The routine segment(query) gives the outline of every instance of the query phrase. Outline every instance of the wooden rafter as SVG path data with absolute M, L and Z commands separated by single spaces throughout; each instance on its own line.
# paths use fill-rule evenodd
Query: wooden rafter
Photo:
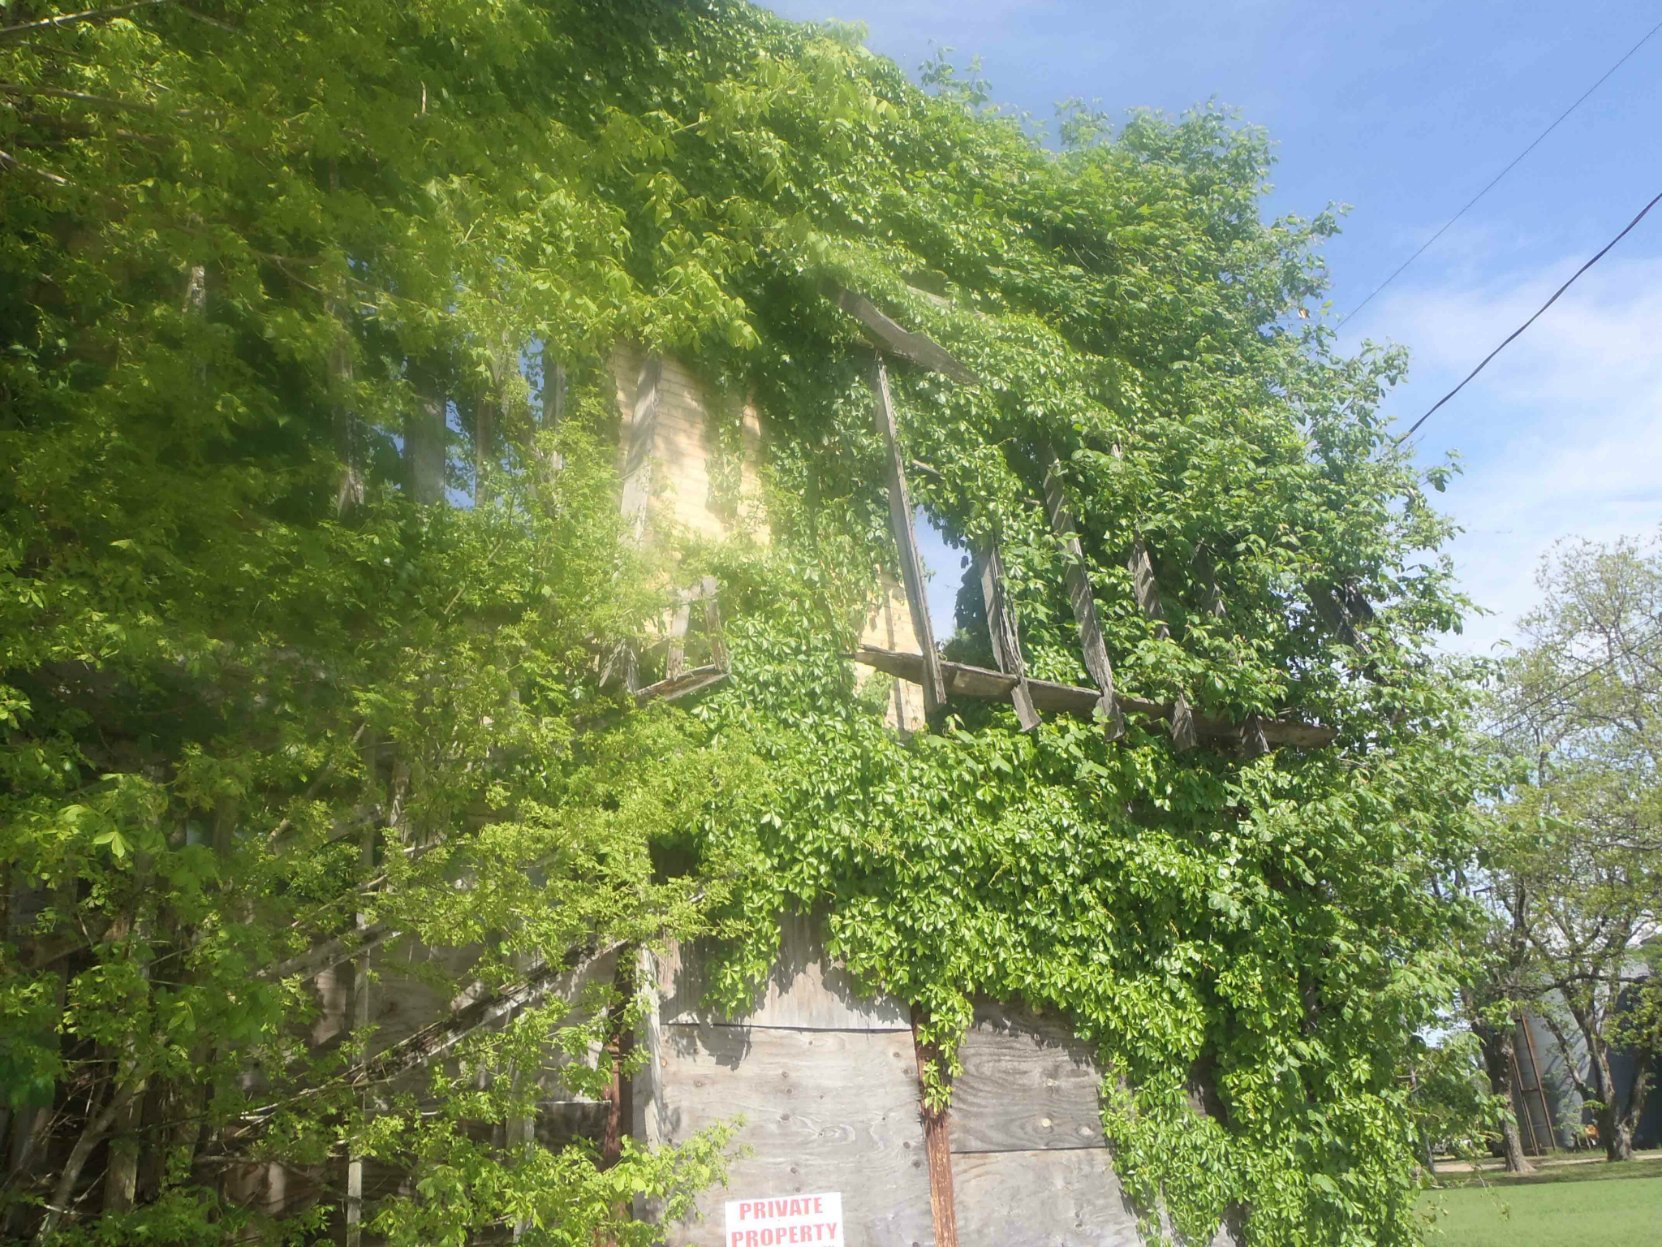
M 1103 722 L 1110 740 L 1124 734 L 1123 716 L 1117 701 L 1112 670 L 1076 524 L 1064 490 L 1060 465 L 1054 451 L 1047 447 L 1044 489 L 1046 506 L 1053 531 L 1062 544 L 1066 562 L 1065 579 L 1069 599 L 1078 627 L 1085 666 L 1098 688 L 1096 701 L 1097 715 Z
M 932 716 L 945 705 L 945 695 L 927 602 L 922 562 L 916 544 L 913 516 L 903 460 L 899 449 L 885 359 L 878 352 L 872 379 L 876 424 L 886 446 L 888 469 L 888 496 L 892 531 L 897 545 L 900 570 L 915 634 L 921 650 L 920 667 L 926 714 Z
M 879 348 L 873 385 L 879 425 L 888 455 L 890 512 L 909 606 L 921 652 L 913 655 L 863 646 L 854 659 L 923 686 L 926 710 L 932 717 L 951 694 L 1012 702 L 1024 731 L 1037 726 L 1039 710 L 1061 711 L 1101 721 L 1110 741 L 1124 734 L 1124 713 L 1166 721 L 1177 750 L 1191 749 L 1202 739 L 1228 744 L 1250 758 L 1282 744 L 1313 748 L 1331 744 L 1337 735 L 1330 727 L 1256 716 L 1238 723 L 1195 714 L 1183 691 L 1167 703 L 1118 694 L 1078 528 L 1066 494 L 1062 466 L 1053 448 L 1044 447 L 1044 508 L 1065 556 L 1065 584 L 1079 633 L 1084 663 L 1096 689 L 1028 679 L 1022 659 L 1016 621 L 1005 591 L 1002 561 L 995 542 L 979 555 L 981 584 L 997 671 L 940 660 L 935 648 L 913 528 L 911 504 L 898 442 L 883 350 L 968 385 L 980 379 L 931 338 L 902 327 L 864 296 L 834 284 L 825 290 L 830 299 L 857 319 Z M 1147 544 L 1138 538 L 1126 557 L 1136 601 L 1164 640 L 1172 636 Z M 1370 615 L 1364 600 L 1355 607 L 1342 591 L 1312 591 L 1319 615 L 1350 644 L 1366 646 L 1353 620 Z M 1206 595 L 1205 609 L 1218 618 L 1227 614 L 1209 554 L 1196 569 Z M 938 470 L 914 461 L 920 472 L 939 478 Z
M 1139 537 L 1131 545 L 1127 565 L 1132 578 L 1134 595 L 1145 616 L 1154 624 L 1157 635 L 1162 639 L 1170 639 L 1171 633 L 1148 547 Z M 1181 751 L 1193 748 L 1197 741 L 1190 708 L 1184 693 L 1180 689 L 1173 703 L 1174 711 L 1171 722 L 1172 737 L 1176 748 Z
M 1253 717 L 1245 727 L 1229 720 L 1196 714 L 1192 717 L 1197 739 L 1246 749 L 1260 739 L 1266 747 L 1289 746 L 1308 749 L 1330 746 L 1336 738 L 1335 728 L 1291 719 Z M 948 695 L 978 699 L 1009 701 L 1017 682 L 1011 674 L 966 664 L 941 660 L 940 664 Z M 1036 709 L 1088 719 L 1096 719 L 1101 690 L 1030 678 L 1026 681 Z M 862 646 L 850 656 L 857 662 L 916 683 L 921 677 L 922 655 Z M 1123 714 L 1142 719 L 1171 723 L 1174 705 L 1120 693 L 1116 701 Z
M 638 705 L 653 700 L 676 700 L 702 692 L 726 681 L 730 673 L 730 659 L 725 645 L 715 577 L 702 577 L 698 587 L 678 595 L 671 619 L 666 657 L 664 678 L 653 684 L 633 691 Z M 685 668 L 685 647 L 691 619 L 692 607 L 701 603 L 706 642 L 709 647 L 711 662 L 692 669 Z
M 1030 731 L 1038 726 L 1040 719 L 1031 697 L 1021 652 L 1017 619 L 1009 599 L 1002 559 L 997 540 L 989 542 L 980 560 L 980 579 L 992 648 L 1000 670 L 1016 678 L 1011 699 L 1023 731 Z
M 976 384 L 980 381 L 976 374 L 926 335 L 907 330 L 885 314 L 869 298 L 839 286 L 831 286 L 827 292 L 832 301 L 857 319 L 880 349 L 932 371 L 938 372 L 962 384 Z

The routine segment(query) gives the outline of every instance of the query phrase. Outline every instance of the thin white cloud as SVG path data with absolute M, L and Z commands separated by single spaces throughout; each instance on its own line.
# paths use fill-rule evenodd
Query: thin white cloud
M 1446 504 L 1468 531 L 1455 542 L 1454 554 L 1468 592 L 1497 615 L 1473 622 L 1463 647 L 1482 650 L 1512 634 L 1518 618 L 1538 597 L 1533 575 L 1543 554 L 1560 538 L 1578 536 L 1601 540 L 1653 531 L 1662 517 L 1662 259 L 1610 259 L 1588 274 L 1427 425 L 1424 446 L 1467 448 L 1465 475 L 1452 485 Z M 1451 385 L 1541 304 L 1575 266 L 1570 261 L 1524 280 L 1419 288 L 1390 296 L 1384 319 L 1413 348 L 1418 382 L 1397 407 L 1411 417 Z

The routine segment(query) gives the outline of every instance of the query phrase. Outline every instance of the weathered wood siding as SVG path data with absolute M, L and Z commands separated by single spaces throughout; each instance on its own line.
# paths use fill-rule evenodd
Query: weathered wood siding
M 816 922 L 797 915 L 785 920 L 780 955 L 753 1005 L 736 1017 L 714 1011 L 703 1001 L 712 959 L 704 947 L 673 948 L 642 977 L 658 986 L 643 1036 L 649 1059 L 636 1084 L 636 1133 L 649 1144 L 675 1144 L 714 1124 L 743 1118 L 735 1142 L 745 1153 L 731 1163 L 727 1188 L 705 1192 L 695 1216 L 667 1228 L 670 1247 L 715 1247 L 723 1242 L 723 1203 L 732 1198 L 835 1191 L 843 1193 L 849 1247 L 936 1247 L 910 1013 L 897 999 L 860 997 L 846 973 L 826 957 Z M 1098 1072 L 1087 1050 L 1059 1021 L 987 1003 L 959 1048 L 964 1071 L 955 1084 L 948 1122 L 957 1247 L 1143 1247 L 1138 1218 L 1123 1195 L 1101 1127 Z M 1227 1232 L 1220 1230 L 1211 1247 L 1235 1247 Z
M 928 1247 L 934 1243 L 909 1014 L 897 1000 L 859 998 L 847 976 L 828 964 L 808 919 L 786 922 L 780 956 L 754 1009 L 736 1018 L 709 1011 L 702 1002 L 707 952 L 696 946 L 671 953 L 658 964 L 659 1014 L 647 1026 L 649 1070 L 637 1084 L 637 1119 L 647 1139 L 675 1144 L 716 1123 L 744 1119 L 735 1140 L 751 1152 L 730 1164 L 728 1188 L 704 1193 L 696 1216 L 668 1228 L 671 1247 L 715 1247 L 723 1242 L 723 1201 L 743 1195 L 784 1195 L 822 1191 L 842 1192 L 849 1243 Z
M 1099 1098 L 1099 1074 L 1084 1047 L 1061 1024 L 1024 1012 L 983 1004 L 959 1051 L 964 1070 L 954 1087 L 951 1131 L 960 1247 L 1137 1247 L 1142 1243 L 1136 1215 L 1123 1198 L 1103 1135 Z
M 712 393 L 688 366 L 672 356 L 662 356 L 658 362 L 656 403 L 643 450 L 651 459 L 651 514 L 659 530 L 677 528 L 702 538 L 718 538 L 729 534 L 741 516 L 764 541 L 767 535 L 760 511 L 761 424 L 755 406 L 740 397 Z M 618 349 L 611 361 L 622 428 L 619 467 L 627 470 L 626 454 L 634 439 L 639 387 L 645 356 L 638 349 Z M 723 490 L 716 416 L 738 421 L 737 458 L 728 483 L 737 486 L 736 492 Z

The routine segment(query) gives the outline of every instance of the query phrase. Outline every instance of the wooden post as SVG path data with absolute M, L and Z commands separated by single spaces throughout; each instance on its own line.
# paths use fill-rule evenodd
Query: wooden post
M 332 433 L 341 467 L 336 500 L 337 514 L 344 514 L 364 502 L 366 488 L 359 460 L 357 417 L 353 403 L 354 373 L 349 322 L 351 299 L 344 287 L 327 300 L 326 306 L 333 323 L 333 333 L 327 364 Z M 328 190 L 332 195 L 340 190 L 337 163 L 331 158 L 327 163 Z
M 877 429 L 884 439 L 888 457 L 888 491 L 891 525 L 898 547 L 900 570 L 916 635 L 924 658 L 922 684 L 927 715 L 932 716 L 946 705 L 946 693 L 928 610 L 922 563 L 916 545 L 912 513 L 903 460 L 900 454 L 885 361 L 878 352 L 873 381 Z
M 1077 527 L 1066 499 L 1059 462 L 1053 448 L 1045 449 L 1046 473 L 1044 485 L 1045 499 L 1052 529 L 1063 545 L 1067 565 L 1065 574 L 1066 586 L 1079 631 L 1086 669 L 1100 691 L 1097 712 L 1110 741 L 1124 734 L 1124 720 L 1115 697 L 1112 671 L 1103 636 Z
M 627 945 L 619 950 L 613 987 L 617 997 L 610 1006 L 606 1049 L 611 1064 L 606 1117 L 600 1144 L 600 1167 L 606 1169 L 616 1164 L 622 1155 L 622 1140 L 630 1131 L 633 1119 L 632 1080 L 623 1074 L 622 1068 L 633 1052 L 635 1037 L 633 1027 L 626 1024 L 629 1003 L 637 989 L 636 972 L 637 946 Z
M 1008 598 L 1005 575 L 997 539 L 990 541 L 980 561 L 980 577 L 986 614 L 993 652 L 1001 670 L 1016 677 L 1017 683 L 1010 696 L 1023 731 L 1031 731 L 1039 725 L 1040 718 L 1033 704 L 1021 651 L 1016 617 Z
M 939 1055 L 935 1049 L 921 1040 L 919 1030 L 924 1017 L 915 1006 L 912 1012 L 912 1029 L 920 1092 L 920 1112 L 923 1123 L 926 1165 L 928 1172 L 935 1247 L 958 1247 L 949 1114 L 949 1109 L 932 1109 L 922 1101 L 924 1072 L 927 1065 Z

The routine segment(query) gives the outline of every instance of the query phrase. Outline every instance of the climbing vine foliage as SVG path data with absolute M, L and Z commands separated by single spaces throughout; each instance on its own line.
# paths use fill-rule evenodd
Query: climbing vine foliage
M 1467 853 L 1460 699 L 1432 655 L 1462 608 L 1437 549 L 1449 532 L 1377 411 L 1403 360 L 1389 351 L 1335 354 L 1316 249 L 1335 219 L 1263 219 L 1267 141 L 1215 111 L 1109 120 L 1071 108 L 1053 150 L 944 63 L 917 87 L 846 28 L 793 26 L 736 0 L 156 0 L 101 9 L 13 0 L 0 30 L 0 844 L 4 1233 L 59 1243 L 294 1241 L 348 1218 L 393 1243 L 653 1241 L 626 1212 L 636 1194 L 675 1210 L 719 1171 L 720 1134 L 662 1153 L 526 1136 L 533 1103 L 605 1087 L 632 1019 L 629 974 L 540 990 L 619 950 L 713 932 L 729 950 L 719 991 L 742 1004 L 773 953 L 781 910 L 819 909 L 858 980 L 916 1004 L 939 1053 L 928 1095 L 949 1102 L 955 1044 L 983 997 L 1054 1012 L 1100 1054 L 1107 1135 L 1130 1193 L 1196 1243 L 1227 1217 L 1254 1246 L 1412 1242 L 1414 1036 L 1449 994 L 1451 910 L 1428 882 Z M 900 436 L 922 510 L 968 554 L 999 541 L 1032 674 L 1084 682 L 1060 548 L 1039 505 L 1046 449 L 1058 455 L 1121 689 L 1236 721 L 1286 713 L 1338 728 L 1332 749 L 1180 752 L 1149 722 L 1110 744 L 1099 725 L 1063 718 L 1022 734 L 1007 706 L 957 706 L 909 740 L 884 725 L 882 683 L 857 684 L 846 656 L 892 550 L 863 338 L 823 292 L 850 286 L 953 351 L 975 384 L 892 364 Z M 617 509 L 615 348 L 673 353 L 765 416 L 765 518 L 722 544 L 633 540 Z M 680 585 L 719 575 L 733 677 L 695 705 L 636 707 L 607 676 Z M 398 993 L 447 967 L 434 998 L 519 1002 L 505 1026 L 451 1025 L 416 1052 L 349 1020 L 355 992 Z M 1165 629 L 1138 609 L 1125 554 L 1146 547 L 1165 597 Z M 990 664 L 979 596 L 968 584 L 951 651 Z M 371 1175 L 363 1203 L 344 1204 L 349 1164 Z

